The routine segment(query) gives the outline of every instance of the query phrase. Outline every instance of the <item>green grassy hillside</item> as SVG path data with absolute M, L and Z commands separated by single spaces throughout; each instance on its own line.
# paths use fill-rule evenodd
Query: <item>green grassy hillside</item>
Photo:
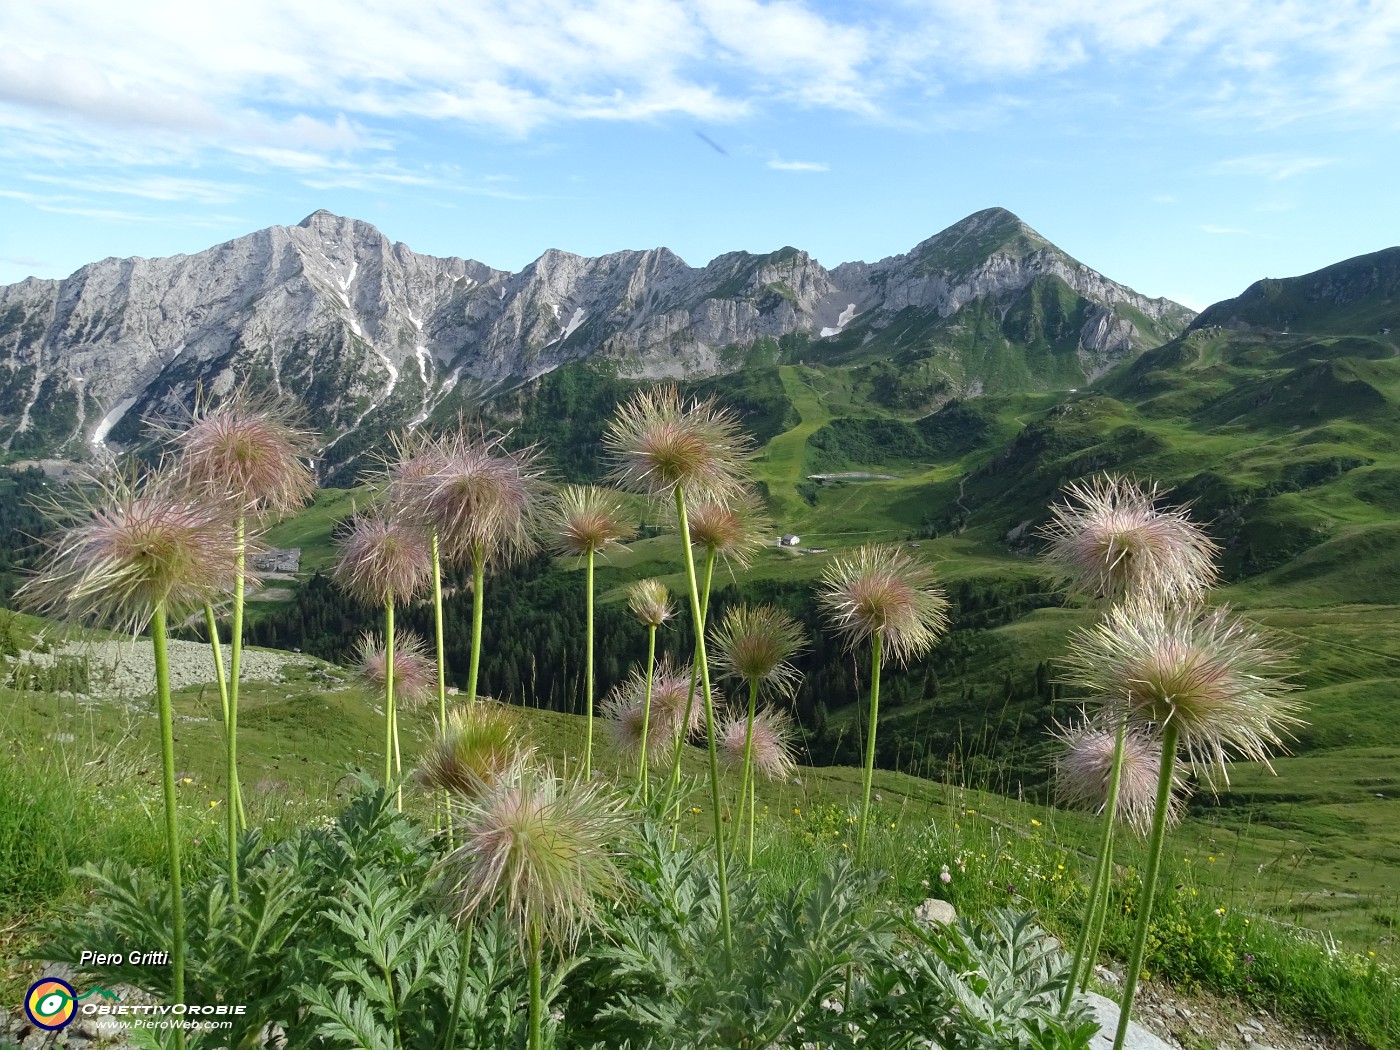
M 1393 712 L 1400 676 L 1400 325 L 1384 332 L 1394 304 L 1395 249 L 1288 282 L 1272 282 L 1205 313 L 1192 329 L 1087 385 L 1066 340 L 1080 307 L 1052 282 L 1041 282 L 1003 319 L 972 303 L 950 328 L 912 315 L 866 342 L 857 325 L 820 347 L 779 346 L 763 364 L 688 388 L 733 405 L 757 440 L 753 468 L 779 532 L 801 536 L 797 549 L 767 548 L 740 580 L 721 572 L 716 610 L 739 598 L 780 602 L 804 620 L 813 639 L 796 704 L 812 769 L 802 791 L 774 788 L 767 801 L 776 813 L 845 803 L 832 784 L 849 777 L 863 732 L 850 661 L 820 629 L 811 588 L 835 553 L 864 542 L 903 542 L 934 564 L 954 600 L 955 627 L 925 663 L 889 672 L 879 734 L 883 790 L 893 799 L 967 788 L 960 807 L 1018 824 L 1041 819 L 1073 846 L 1077 818 L 1044 809 L 1048 727 L 1074 710 L 1054 676 L 1070 632 L 1091 617 L 1052 592 L 1038 563 L 1035 531 L 1065 483 L 1106 469 L 1164 482 L 1221 544 L 1226 585 L 1217 595 L 1276 631 L 1293 649 L 1308 724 L 1273 768 L 1241 763 L 1217 796 L 1203 790 L 1174 840 L 1174 863 L 1201 872 L 1202 888 L 1311 929 L 1326 928 L 1355 948 L 1394 955 L 1400 911 L 1400 726 Z M 582 574 L 571 560 L 541 558 L 492 580 L 483 683 L 492 694 L 540 708 L 536 723 L 562 756 L 576 749 L 580 635 L 566 610 L 582 603 Z M 373 752 L 375 716 L 355 688 L 295 679 L 249 690 L 250 783 L 263 782 L 267 798 L 328 799 L 356 754 Z M 323 576 L 334 560 L 333 529 L 365 496 L 326 488 L 311 507 L 268 532 L 270 544 L 303 548 L 302 575 L 291 601 L 256 603 L 252 616 L 259 639 L 339 659 L 374 614 L 345 601 Z M 602 365 L 576 363 L 539 378 L 484 407 L 492 420 L 547 448 L 560 479 L 598 479 L 606 469 L 601 433 L 616 404 L 637 388 Z M 685 586 L 674 539 L 654 514 L 642 536 L 600 567 L 600 693 L 644 654 L 644 637 L 625 616 L 623 588 L 632 579 L 659 575 L 678 593 Z M 104 712 L 32 692 L 3 696 L 27 739 L 46 739 L 73 726 L 97 740 L 121 730 Z M 947 337 L 997 379 L 996 392 L 954 400 L 939 355 Z M 214 748 L 216 695 L 181 694 L 183 746 Z M 448 662 L 462 667 L 466 593 L 448 596 Z M 674 650 L 687 632 L 683 620 L 660 644 Z M 404 622 L 423 631 L 427 614 L 410 608 Z M 427 728 L 423 719 L 409 723 L 410 750 Z

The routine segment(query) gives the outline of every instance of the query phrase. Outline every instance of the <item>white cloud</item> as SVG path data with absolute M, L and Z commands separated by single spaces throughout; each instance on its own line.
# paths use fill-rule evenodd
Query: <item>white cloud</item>
M 830 170 L 830 165 L 825 162 L 793 160 L 785 160 L 775 157 L 767 161 L 767 168 L 775 170 L 797 172 L 825 172 Z
M 244 194 L 244 188 L 233 184 L 161 175 L 135 177 L 95 176 L 77 177 L 30 173 L 25 178 L 38 182 L 66 187 L 92 193 L 132 196 L 159 201 L 189 201 L 202 204 L 217 204 L 231 202 Z
M 1203 224 L 1198 227 L 1205 233 L 1213 235 L 1252 235 L 1250 231 L 1245 229 L 1208 224 Z
M 1225 160 L 1212 167 L 1213 173 L 1257 176 L 1277 181 L 1336 163 L 1336 158 L 1305 156 L 1291 156 L 1283 154 L 1259 154 Z

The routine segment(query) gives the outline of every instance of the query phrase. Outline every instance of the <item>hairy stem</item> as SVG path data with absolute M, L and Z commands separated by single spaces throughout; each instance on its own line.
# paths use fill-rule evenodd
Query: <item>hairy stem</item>
M 873 776 L 882 654 L 882 635 L 877 631 L 872 638 L 872 657 L 871 688 L 863 785 L 863 797 L 856 857 L 857 865 L 863 862 L 869 823 L 870 804 Z
M 456 1041 L 466 983 L 466 979 L 470 964 L 473 926 L 468 922 L 459 936 L 458 969 L 456 988 L 454 994 L 444 1050 L 454 1050 Z
M 655 650 L 657 627 L 654 623 L 649 628 L 647 672 L 641 741 L 641 752 L 639 774 L 644 806 L 648 799 L 648 775 L 649 771 L 648 750 L 649 728 L 655 660 Z
M 736 853 L 742 838 L 744 822 L 744 811 L 749 797 L 752 775 L 752 733 L 755 716 L 758 687 L 758 681 L 755 677 L 749 681 L 749 699 L 742 773 L 739 791 L 737 816 L 735 830 L 734 846 Z M 752 850 L 750 849 L 748 861 L 752 861 Z
M 1094 917 L 1084 968 L 1079 980 L 1079 989 L 1086 992 L 1098 956 L 1110 904 L 1113 864 L 1113 845 L 1111 840 L 1104 862 L 1105 882 Z
M 396 716 L 394 700 L 394 633 L 395 615 L 393 594 L 389 593 L 385 603 L 385 707 L 386 729 L 385 770 L 385 787 L 394 782 L 394 754 L 396 746 Z
M 594 649 L 594 553 L 591 548 L 586 555 L 585 579 L 586 599 L 586 634 L 585 701 L 586 733 L 584 771 L 585 782 L 592 777 L 591 763 L 594 727 L 594 690 L 595 686 Z
M 1081 930 L 1076 945 L 1068 982 L 1063 999 L 1063 1006 L 1067 1009 L 1080 982 L 1081 974 L 1086 970 L 1092 972 L 1094 955 L 1087 953 L 1094 925 L 1101 905 L 1106 897 L 1111 879 L 1111 853 L 1126 735 L 1126 722 L 1120 720 L 1116 735 L 1114 751 L 1110 769 L 1098 858 L 1086 904 Z
M 530 937 L 529 983 L 528 1050 L 542 1050 L 542 1017 L 543 1007 L 541 990 L 542 948 L 539 931 L 531 930 Z
M 722 803 L 720 791 L 713 702 L 706 655 L 704 620 L 690 539 L 684 493 L 680 485 L 675 490 L 675 499 L 685 559 L 693 622 L 696 626 L 696 649 L 705 712 L 717 877 L 720 894 L 721 920 L 726 956 L 732 957 L 733 949 L 721 807 Z
M 681 723 L 682 731 L 678 733 L 674 748 L 671 773 L 668 782 L 668 796 L 674 796 L 679 792 L 681 776 L 681 762 L 686 736 L 685 728 L 690 725 L 698 679 L 699 652 L 698 647 L 693 655 L 690 681 L 684 713 Z M 716 556 L 715 549 L 708 549 L 706 556 L 704 582 L 701 601 L 701 617 L 697 632 L 703 632 L 706 624 L 713 570 Z M 681 799 L 676 797 L 672 830 L 672 848 L 676 845 L 679 826 Z
M 172 902 L 172 941 L 171 956 L 172 998 L 175 1003 L 184 1003 L 185 935 L 185 920 L 181 881 L 180 846 L 176 806 L 172 704 L 168 659 L 166 610 L 163 602 L 157 605 L 151 621 L 151 628 L 161 739 L 163 792 L 167 845 L 167 860 Z M 230 873 L 231 882 L 236 885 L 236 850 L 231 847 L 231 857 L 235 864 Z M 178 1027 L 175 1031 L 177 1049 L 184 1046 L 184 1032 Z
M 473 602 L 472 645 L 468 676 L 467 703 L 475 703 L 477 696 L 478 676 L 482 638 L 484 594 L 485 551 L 478 545 L 472 552 L 473 586 Z
M 1159 873 L 1166 824 L 1169 811 L 1179 730 L 1175 721 L 1169 721 L 1162 727 L 1162 753 L 1148 857 L 1139 900 L 1138 923 L 1125 976 L 1118 1025 L 1113 1046 L 1114 1050 L 1122 1050 L 1130 1022 L 1134 996 L 1144 956 Z
M 446 720 L 446 689 L 445 656 L 440 540 L 436 527 L 431 532 L 431 550 L 433 581 L 433 600 L 439 710 L 439 726 L 444 728 Z
M 239 903 L 239 888 L 237 866 L 237 843 L 242 807 L 241 791 L 237 767 L 237 732 L 245 588 L 246 546 L 246 519 L 241 513 L 236 522 L 236 567 L 232 613 L 228 716 L 226 728 L 227 805 L 226 822 L 230 883 L 230 899 L 235 906 Z
M 207 603 L 204 607 L 205 619 L 211 647 L 225 730 L 228 733 L 229 715 L 229 698 L 227 673 L 222 661 L 222 648 L 218 632 L 216 617 L 212 605 Z

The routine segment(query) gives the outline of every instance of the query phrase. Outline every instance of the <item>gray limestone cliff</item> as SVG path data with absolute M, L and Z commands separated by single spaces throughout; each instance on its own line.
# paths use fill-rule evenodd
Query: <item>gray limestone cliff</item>
M 199 387 L 216 395 L 243 381 L 287 391 L 305 403 L 333 461 L 351 456 L 367 419 L 383 428 L 421 423 L 453 390 L 488 393 L 584 357 L 608 361 L 625 377 L 680 378 L 721 374 L 740 367 L 753 347 L 796 337 L 804 347 L 835 340 L 869 341 L 895 320 L 917 313 L 934 332 L 976 302 L 1007 318 L 1027 289 L 1049 280 L 1080 304 L 1069 339 L 1087 377 L 1182 330 L 1193 314 L 1174 302 L 1144 297 L 1071 259 L 1003 209 L 972 215 L 899 257 L 827 269 L 803 251 L 788 247 L 768 255 L 729 252 L 696 269 L 665 248 L 585 258 L 552 249 L 515 275 L 467 259 L 420 256 L 366 223 L 318 211 L 293 227 L 271 227 L 193 255 L 161 259 L 108 259 L 85 266 L 63 281 L 31 279 L 0 288 L 0 441 L 6 451 L 76 455 L 134 442 L 142 419 L 190 402 Z M 965 387 L 977 390 L 977 376 L 966 374 Z

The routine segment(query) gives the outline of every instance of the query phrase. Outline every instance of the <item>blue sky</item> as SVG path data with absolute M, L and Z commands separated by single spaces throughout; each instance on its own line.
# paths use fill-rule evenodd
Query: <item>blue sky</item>
M 397 0 L 252 0 L 240 5 L 54 0 L 0 9 L 0 283 L 64 275 L 102 256 L 186 254 L 272 224 L 293 224 L 318 207 L 364 219 L 421 253 L 465 256 L 515 271 L 551 246 L 586 255 L 666 244 L 696 266 L 725 251 L 804 247 L 825 264 L 895 255 L 978 208 L 1003 205 L 1085 263 L 1144 292 L 1199 306 L 1236 294 L 1257 277 L 1293 275 L 1400 241 L 1400 0 L 1256 3 L 1249 0 L 892 0 L 854 5 L 783 0 L 471 0 L 450 4 Z

